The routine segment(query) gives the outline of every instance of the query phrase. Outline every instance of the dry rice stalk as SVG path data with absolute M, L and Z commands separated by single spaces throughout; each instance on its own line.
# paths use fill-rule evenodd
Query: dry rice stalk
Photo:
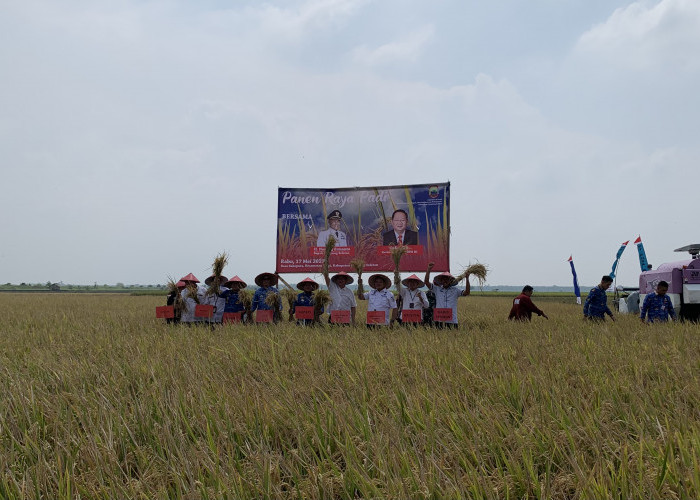
M 395 266 L 394 273 L 394 284 L 398 289 L 401 283 L 400 270 L 400 263 L 401 257 L 405 254 L 407 250 L 406 246 L 395 246 L 391 248 L 392 261 L 393 260 Z
M 177 286 L 176 282 L 171 278 L 169 278 L 167 285 L 169 292 L 175 294 L 173 303 L 174 313 L 176 318 L 180 318 L 182 314 L 186 307 L 185 303 L 181 295 L 180 289 Z
M 293 310 L 294 304 L 296 300 L 297 295 L 294 290 L 288 288 L 284 288 L 280 291 L 280 295 L 287 301 L 289 308 L 289 321 L 293 321 Z M 270 305 L 272 304 L 267 304 Z
M 351 268 L 357 273 L 359 278 L 361 278 L 365 262 L 362 258 L 354 258 L 350 263 Z
M 330 255 L 332 251 L 336 244 L 336 239 L 332 236 L 330 236 L 327 241 L 325 247 L 324 261 L 321 270 L 322 276 L 327 276 L 329 272 L 329 261 Z
M 458 283 L 468 275 L 476 277 L 479 284 L 479 286 L 484 286 L 488 272 L 488 268 L 486 265 L 479 263 L 469 265 L 460 275 L 458 275 L 454 280 Z
M 314 304 L 314 321 L 318 321 L 326 306 L 332 302 L 330 294 L 327 290 L 318 289 L 312 292 L 312 296 Z
M 196 304 L 200 304 L 200 303 L 197 284 L 191 282 L 187 284 L 186 289 L 188 293 L 188 298 L 189 298 L 193 299 Z
M 251 290 L 246 289 L 242 289 L 238 291 L 238 301 L 248 312 L 252 305 L 254 294 Z
M 277 311 L 279 311 L 280 307 L 280 294 L 276 292 L 268 292 L 265 298 L 265 304 L 271 307 Z
M 221 276 L 224 269 L 228 262 L 228 255 L 224 252 L 217 255 L 214 260 L 212 267 L 214 278 L 206 293 L 209 295 L 219 295 L 221 292 L 220 288 L 221 282 Z

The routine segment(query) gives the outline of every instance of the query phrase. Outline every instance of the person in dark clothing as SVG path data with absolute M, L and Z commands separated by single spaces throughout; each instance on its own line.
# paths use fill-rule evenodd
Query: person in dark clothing
M 509 320 L 530 321 L 533 313 L 548 319 L 548 316 L 533 303 L 531 299 L 531 296 L 534 290 L 532 286 L 526 285 L 522 290 L 521 294 L 514 299 L 512 308 L 508 317 Z

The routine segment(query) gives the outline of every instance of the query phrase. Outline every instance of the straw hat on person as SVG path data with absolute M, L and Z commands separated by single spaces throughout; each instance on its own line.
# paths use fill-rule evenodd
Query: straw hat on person
M 247 284 L 241 279 L 236 275 L 224 283 L 224 286 L 229 287 L 234 284 L 236 283 L 240 284 L 241 288 L 246 288 Z
M 213 275 L 212 275 L 205 279 L 205 283 L 206 285 L 210 285 L 213 283 L 214 279 L 217 276 Z M 222 285 L 229 280 L 224 276 L 222 274 L 219 278 L 219 284 Z
M 313 290 L 317 290 L 319 288 L 319 284 L 313 280 L 308 277 L 298 283 L 297 284 L 297 288 L 300 290 L 304 291 L 304 285 L 309 284 L 313 285 Z
M 352 276 L 346 273 L 341 271 L 333 276 L 331 279 L 331 281 L 335 282 L 336 278 L 341 277 L 345 277 L 346 279 L 346 284 L 350 284 L 354 282 L 354 280 Z
M 379 279 L 383 280 L 385 287 L 386 288 L 390 288 L 392 283 L 390 278 L 382 274 L 374 274 L 374 275 L 369 276 L 368 283 L 371 288 L 375 289 L 375 288 L 374 284 L 377 279 Z
M 189 274 L 181 278 L 180 281 L 187 283 L 188 282 L 197 283 L 201 282 L 191 273 L 189 273 Z
M 434 283 L 435 285 L 444 286 L 452 283 L 455 279 L 455 277 L 448 272 L 447 271 L 437 275 L 434 279 Z
M 424 282 L 414 274 L 412 274 L 412 275 L 402 280 L 401 282 L 404 286 L 408 286 L 409 282 L 410 281 L 414 281 L 418 283 L 419 288 L 424 286 Z
M 278 277 L 275 274 L 267 272 L 264 272 L 256 276 L 255 280 L 256 285 L 261 286 L 262 286 L 262 280 L 266 278 L 269 278 L 271 282 L 271 285 L 277 285 L 278 281 Z

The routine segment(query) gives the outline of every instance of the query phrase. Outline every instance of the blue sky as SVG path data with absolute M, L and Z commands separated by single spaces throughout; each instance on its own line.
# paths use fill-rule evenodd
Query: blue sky
M 636 1 L 549 0 L 521 2 L 322 0 L 259 2 L 112 1 L 108 2 L 24 0 L 0 5 L 0 63 L 5 71 L 0 83 L 0 158 L 4 191 L 0 201 L 0 282 L 157 283 L 191 272 L 204 276 L 219 251 L 230 253 L 228 272 L 249 279 L 274 267 L 277 186 L 333 187 L 452 182 L 452 270 L 478 260 L 491 266 L 490 284 L 569 285 L 567 259 L 573 253 L 581 283 L 592 284 L 609 271 L 619 243 L 642 236 L 651 264 L 684 259 L 672 249 L 699 241 L 694 187 L 699 181 L 700 2 L 688 0 Z M 633 246 L 624 254 L 618 275 L 622 284 L 636 285 L 639 268 Z

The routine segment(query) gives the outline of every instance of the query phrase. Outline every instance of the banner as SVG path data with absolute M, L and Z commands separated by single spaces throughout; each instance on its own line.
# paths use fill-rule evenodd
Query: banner
M 572 257 L 571 255 L 568 260 L 570 264 L 571 270 L 573 277 L 573 282 L 574 292 L 577 299 L 577 304 L 581 304 L 581 296 L 580 289 L 577 278 L 577 275 Z
M 648 263 L 646 255 L 642 241 L 640 236 L 633 242 L 636 244 L 638 252 L 640 268 L 642 272 L 649 270 L 652 267 Z
M 612 266 L 612 270 L 610 274 L 610 277 L 615 278 L 615 272 L 620 258 L 629 242 L 629 240 L 623 243 L 622 243 L 616 255 L 616 258 Z
M 395 270 L 390 248 L 397 245 L 405 245 L 406 251 L 401 260 L 401 271 L 425 271 L 429 262 L 435 262 L 434 271 L 449 271 L 449 183 L 415 185 L 319 189 L 315 188 L 278 188 L 277 271 L 281 273 L 318 273 L 323 263 L 326 243 L 331 236 L 337 241 L 330 256 L 329 267 L 331 272 L 351 272 L 350 262 L 357 258 L 364 260 L 364 273 L 369 273 Z

